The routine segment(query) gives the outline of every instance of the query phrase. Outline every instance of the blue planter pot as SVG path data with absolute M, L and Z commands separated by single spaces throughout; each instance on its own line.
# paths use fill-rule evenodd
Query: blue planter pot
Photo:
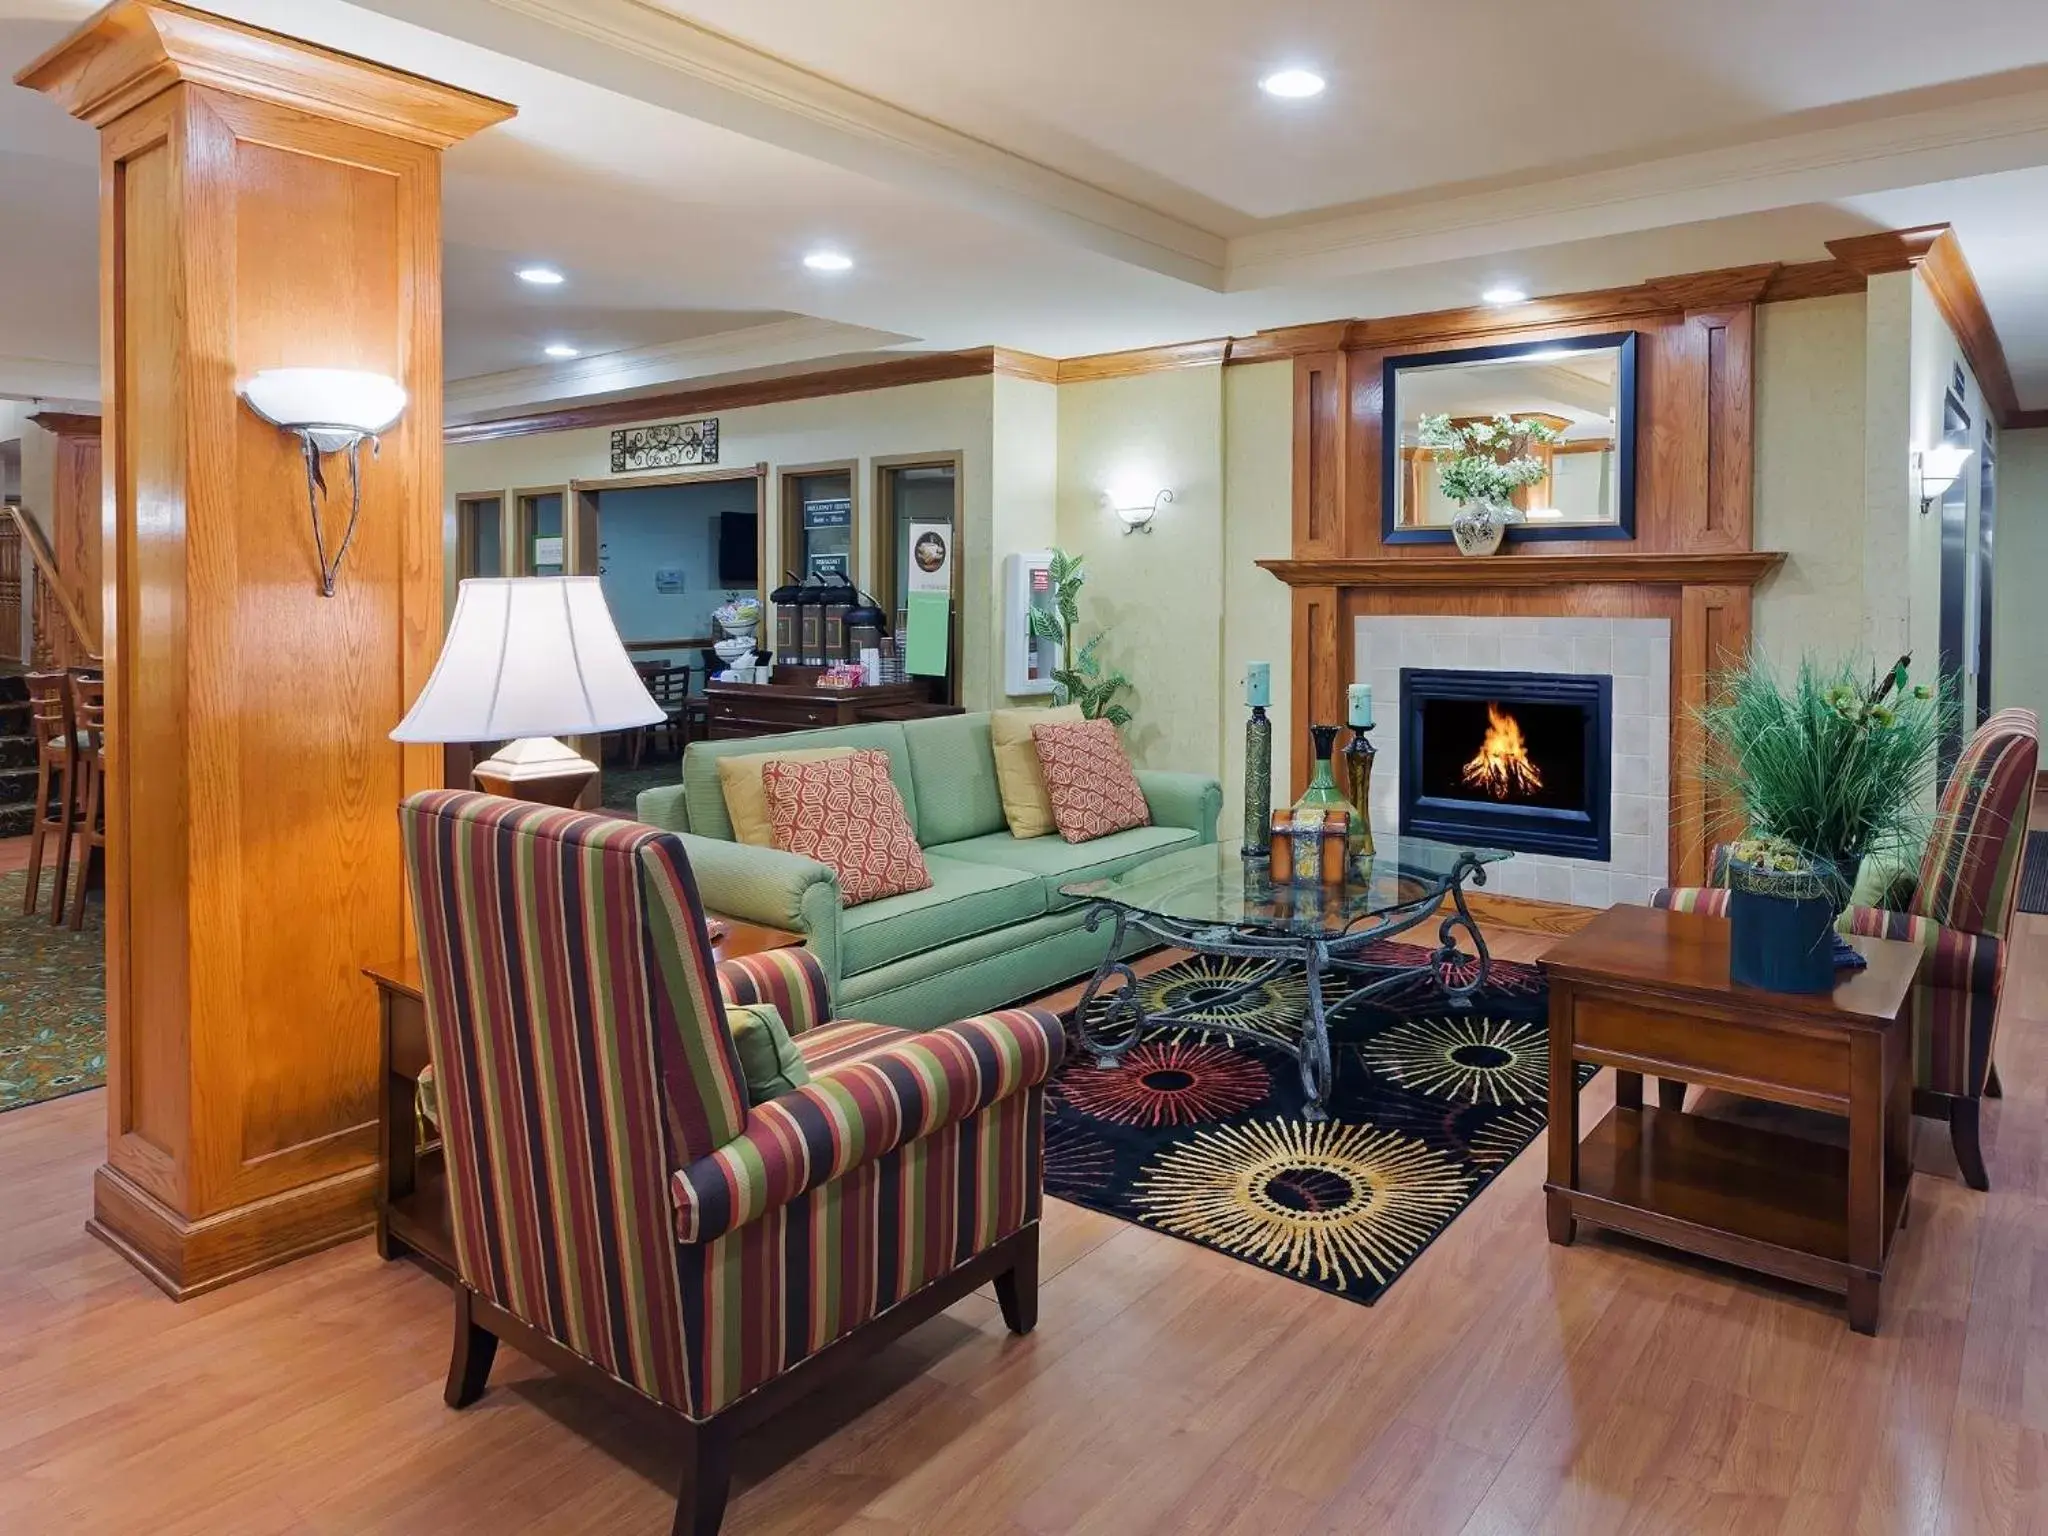
M 1836 962 L 1834 938 L 1835 904 L 1827 895 L 1799 898 L 1763 894 L 1738 888 L 1730 890 L 1728 913 L 1731 925 L 1730 976 L 1738 984 L 1787 993 L 1820 993 L 1834 990 Z

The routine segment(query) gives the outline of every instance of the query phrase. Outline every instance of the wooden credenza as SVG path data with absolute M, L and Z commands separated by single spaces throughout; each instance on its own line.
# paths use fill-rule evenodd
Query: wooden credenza
M 922 679 L 850 690 L 819 687 L 800 673 L 793 681 L 762 684 L 711 682 L 705 686 L 711 739 L 728 739 L 770 735 L 873 721 L 907 719 L 961 713 L 960 707 L 930 702 L 931 683 Z

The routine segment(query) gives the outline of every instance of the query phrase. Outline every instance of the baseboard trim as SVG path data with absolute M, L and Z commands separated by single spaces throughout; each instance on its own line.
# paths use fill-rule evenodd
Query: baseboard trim
M 369 1233 L 374 1227 L 375 1164 L 368 1165 L 238 1207 L 190 1220 L 170 1208 L 108 1164 L 95 1171 L 93 1213 L 86 1223 L 86 1231 L 107 1244 L 174 1300 L 188 1299 L 256 1273 Z

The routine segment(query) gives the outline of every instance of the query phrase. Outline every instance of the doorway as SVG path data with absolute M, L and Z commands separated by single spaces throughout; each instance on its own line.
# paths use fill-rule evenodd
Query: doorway
M 876 601 L 888 616 L 900 647 L 906 626 L 913 525 L 942 524 L 954 530 L 954 555 L 946 673 L 943 678 L 929 678 L 932 702 L 958 706 L 961 696 L 961 592 L 957 536 L 961 527 L 961 454 L 956 451 L 874 459 L 876 516 L 875 523 L 878 552 Z

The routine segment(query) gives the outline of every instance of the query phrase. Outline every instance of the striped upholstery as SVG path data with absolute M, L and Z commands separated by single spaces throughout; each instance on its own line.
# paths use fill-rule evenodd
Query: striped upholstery
M 724 1408 L 1040 1216 L 1042 1182 L 1043 1091 L 1035 1088 L 896 1148 L 707 1243 L 683 1248 L 683 1318 L 693 1348 L 692 1379 L 698 1392 L 691 1415 L 702 1418 Z
M 1837 925 L 1845 932 L 1915 942 L 1924 953 L 1909 1005 L 1912 1016 L 1917 1088 L 1958 1098 L 1980 1096 L 1990 1064 L 2004 962 L 2003 938 L 2011 922 L 2038 764 L 2039 720 L 2031 711 L 2014 709 L 1997 712 L 1973 733 L 1943 790 L 1935 831 L 1921 862 L 1918 886 L 1907 913 L 1852 906 Z M 1680 910 L 1725 914 L 1726 889 L 1677 888 L 1659 891 L 1652 904 Z M 1716 880 L 1725 862 L 1717 849 Z
M 1064 1034 L 1055 1016 L 1030 1010 L 1008 1010 L 922 1033 L 817 1073 L 810 1083 L 755 1108 L 741 1137 L 675 1174 L 679 1237 L 686 1243 L 709 1240 L 787 1203 L 798 1195 L 900 1146 L 975 1114 L 988 1105 L 1044 1081 L 1064 1054 Z
M 825 1023 L 831 1016 L 828 983 L 822 966 L 806 947 L 791 947 L 718 962 L 717 979 L 725 1001 L 731 1004 L 771 1004 L 777 1007 L 791 1036 L 796 1037 Z
M 802 949 L 712 964 L 701 908 L 681 840 L 648 825 L 466 793 L 430 791 L 401 807 L 461 1279 L 470 1288 L 652 1399 L 702 1420 L 1038 1217 L 1042 1174 L 1043 1085 L 1064 1044 L 1050 1016 L 1019 1011 L 969 1021 L 926 1035 L 828 1021 L 823 973 Z M 809 1087 L 750 1108 L 724 1014 L 725 1000 L 775 1003 L 817 1075 Z

